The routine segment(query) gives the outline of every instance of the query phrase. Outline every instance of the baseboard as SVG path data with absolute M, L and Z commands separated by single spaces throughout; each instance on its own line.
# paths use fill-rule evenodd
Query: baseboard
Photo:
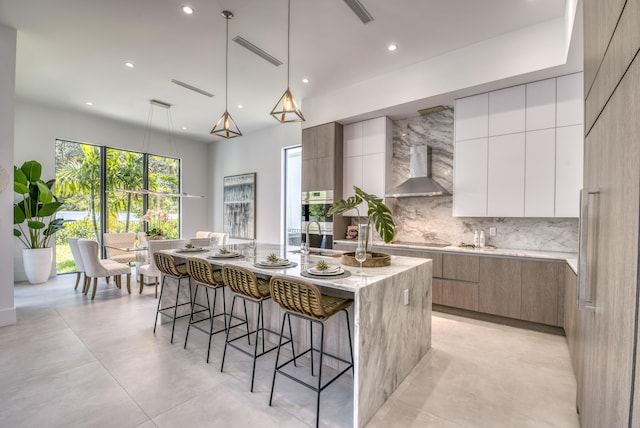
M 433 304 L 432 307 L 433 311 L 448 313 L 454 315 L 466 317 L 484 321 L 537 331 L 561 336 L 565 336 L 564 328 L 547 325 L 521 320 L 514 319 L 462 309 L 435 304 Z
M 0 310 L 0 327 L 15 324 L 16 322 L 16 310 L 15 305 L 14 307 Z

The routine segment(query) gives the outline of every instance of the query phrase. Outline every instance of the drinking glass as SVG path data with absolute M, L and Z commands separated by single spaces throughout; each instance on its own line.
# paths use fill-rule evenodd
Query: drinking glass
M 360 264 L 360 274 L 362 275 L 364 274 L 362 264 L 366 259 L 367 254 L 365 248 L 358 246 L 356 249 L 355 254 L 355 258 Z

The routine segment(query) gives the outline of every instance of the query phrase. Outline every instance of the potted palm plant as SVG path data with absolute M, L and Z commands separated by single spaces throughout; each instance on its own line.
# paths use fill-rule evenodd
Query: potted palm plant
M 24 244 L 23 255 L 23 262 L 26 276 L 30 283 L 35 284 L 46 282 L 50 273 L 53 257 L 53 250 L 49 245 L 50 240 L 53 235 L 64 227 L 64 220 L 60 218 L 55 218 L 55 214 L 62 209 L 63 205 L 51 191 L 56 179 L 45 182 L 41 179 L 42 165 L 34 160 L 25 162 L 20 168 L 14 166 L 14 192 L 20 196 L 20 200 L 14 203 L 14 228 L 14 235 Z
M 391 242 L 395 235 L 396 228 L 391 211 L 384 203 L 382 198 L 376 196 L 365 192 L 356 186 L 354 186 L 354 190 L 355 194 L 346 199 L 340 199 L 333 203 L 330 209 L 328 210 L 327 215 L 341 214 L 354 208 L 360 218 L 358 206 L 363 202 L 367 202 L 367 224 L 360 224 L 358 236 L 359 242 L 359 247 L 362 246 L 366 253 L 366 260 L 363 266 L 381 266 L 388 265 L 390 261 L 389 255 L 381 253 L 374 253 L 370 251 L 371 241 L 371 226 L 372 222 L 375 229 L 385 243 Z M 355 253 L 346 253 L 343 257 L 342 263 L 353 266 L 357 266 L 356 262 Z

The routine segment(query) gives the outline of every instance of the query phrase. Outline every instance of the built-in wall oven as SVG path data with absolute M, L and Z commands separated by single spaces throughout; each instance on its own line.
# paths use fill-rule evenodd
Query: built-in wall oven
M 302 192 L 302 217 L 301 221 L 302 233 L 302 241 L 306 241 L 306 232 L 309 224 L 309 246 L 319 248 L 332 248 L 333 240 L 333 218 L 326 215 L 333 202 L 333 191 L 329 190 L 322 191 L 314 191 Z

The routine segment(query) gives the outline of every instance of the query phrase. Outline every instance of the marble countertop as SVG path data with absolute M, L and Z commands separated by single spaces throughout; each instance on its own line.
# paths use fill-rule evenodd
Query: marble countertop
M 409 243 L 396 244 L 392 243 L 386 243 L 382 241 L 374 241 L 373 245 L 379 247 L 384 247 L 445 252 L 469 253 L 483 255 L 519 257 L 547 259 L 552 260 L 565 260 L 575 273 L 577 273 L 577 265 L 578 257 L 577 253 L 521 249 L 493 248 L 489 247 L 481 248 L 467 248 L 454 245 L 444 246 L 430 246 L 418 243 L 413 244 Z M 333 241 L 338 244 L 351 245 L 356 245 L 356 241 L 344 239 Z
M 258 243 L 255 251 L 246 244 L 224 245 L 228 250 L 238 252 L 241 256 L 237 258 L 222 258 L 214 259 L 208 258 L 216 253 L 218 247 L 205 247 L 206 251 L 198 252 L 181 252 L 177 249 L 169 250 L 163 250 L 180 258 L 195 257 L 205 259 L 212 264 L 223 265 L 228 263 L 244 267 L 259 275 L 270 277 L 277 274 L 298 277 L 302 277 L 300 273 L 315 265 L 321 258 L 330 265 L 341 265 L 341 257 L 310 255 L 306 257 L 292 250 L 298 250 L 298 246 L 286 248 L 280 245 Z M 304 277 L 302 278 L 320 286 L 351 292 L 373 285 L 393 276 L 422 264 L 427 263 L 427 259 L 419 259 L 408 257 L 392 256 L 392 262 L 390 266 L 372 268 L 368 267 L 363 269 L 363 274 L 360 274 L 360 268 L 343 265 L 344 271 L 349 271 L 351 275 L 345 278 L 314 278 Z M 274 253 L 281 257 L 297 264 L 289 268 L 266 268 L 255 266 L 256 262 L 265 260 L 270 253 Z

